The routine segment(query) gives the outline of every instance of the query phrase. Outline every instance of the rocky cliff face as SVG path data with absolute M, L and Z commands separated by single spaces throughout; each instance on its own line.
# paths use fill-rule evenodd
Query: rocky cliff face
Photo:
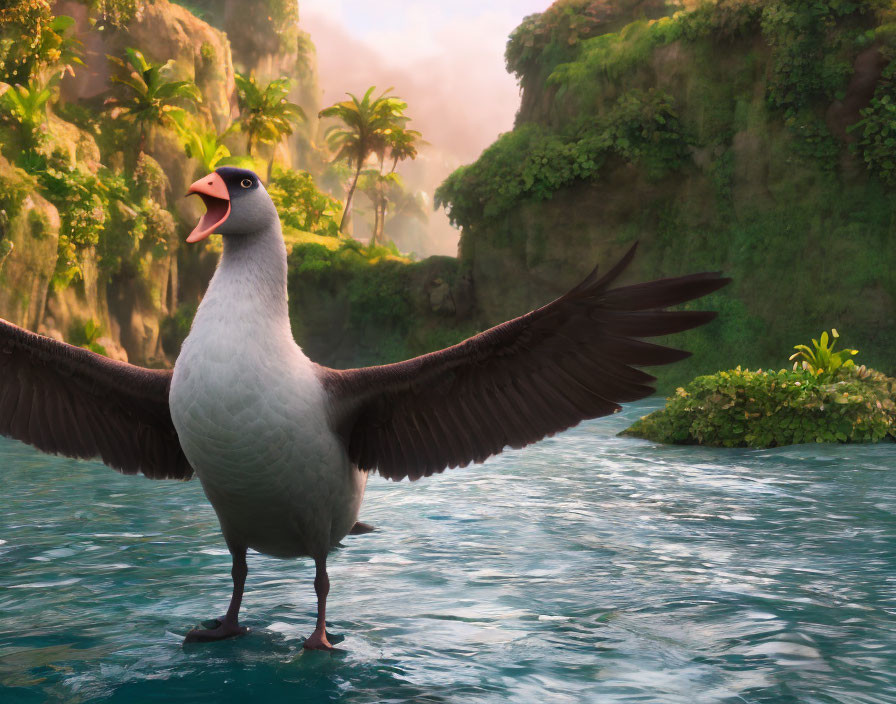
M 6 196 L 0 215 L 0 310 L 5 318 L 18 325 L 35 330 L 42 321 L 49 286 L 55 267 L 60 221 L 57 209 L 43 197 L 36 193 L 35 185 L 25 172 L 10 165 L 6 159 L 0 156 L 0 189 Z

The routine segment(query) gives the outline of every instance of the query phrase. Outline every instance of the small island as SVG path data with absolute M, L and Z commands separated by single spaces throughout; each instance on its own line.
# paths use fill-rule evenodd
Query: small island
M 856 366 L 850 358 L 857 350 L 832 351 L 838 334 L 835 329 L 830 339 L 826 332 L 810 347 L 798 344 L 793 369 L 751 371 L 740 367 L 696 378 L 668 399 L 665 408 L 643 417 L 620 434 L 673 444 L 696 444 L 720 447 L 741 447 L 764 448 L 803 443 L 831 443 L 896 441 L 896 379 L 864 366 Z

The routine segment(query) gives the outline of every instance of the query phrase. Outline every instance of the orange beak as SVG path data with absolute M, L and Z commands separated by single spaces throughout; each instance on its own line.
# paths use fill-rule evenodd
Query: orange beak
M 226 221 L 231 211 L 231 206 L 229 194 L 226 185 L 220 175 L 214 172 L 198 180 L 191 185 L 187 195 L 198 194 L 205 204 L 207 211 L 185 241 L 191 243 L 199 242 L 211 234 Z

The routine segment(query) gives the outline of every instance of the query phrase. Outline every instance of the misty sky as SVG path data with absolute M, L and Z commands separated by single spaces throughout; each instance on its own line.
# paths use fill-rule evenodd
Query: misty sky
M 501 133 L 511 129 L 520 98 L 515 78 L 505 71 L 503 54 L 508 35 L 526 15 L 545 10 L 552 0 L 426 0 L 410 3 L 400 0 L 300 0 L 300 23 L 316 44 L 323 106 L 343 99 L 346 91 L 362 94 L 371 84 L 383 89 L 393 86 L 395 94 L 408 101 L 412 127 L 421 131 L 431 145 L 405 177 L 416 182 L 429 193 L 458 165 L 472 161 Z M 442 211 L 430 218 L 430 225 L 439 237 L 439 252 L 454 254 L 458 234 L 449 227 Z

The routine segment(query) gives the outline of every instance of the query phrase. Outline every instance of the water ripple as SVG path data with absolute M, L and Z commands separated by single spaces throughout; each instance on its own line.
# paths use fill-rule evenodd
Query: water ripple
M 895 704 L 896 693 L 896 446 L 805 446 L 753 451 L 664 446 L 615 436 L 616 431 L 657 405 L 655 399 L 518 452 L 509 452 L 480 467 L 455 470 L 416 484 L 395 484 L 372 478 L 362 515 L 378 532 L 347 538 L 331 559 L 330 631 L 342 639 L 337 654 L 303 653 L 300 643 L 313 626 L 315 607 L 310 564 L 251 555 L 243 618 L 253 630 L 246 638 L 200 647 L 181 647 L 182 635 L 192 625 L 224 611 L 229 594 L 229 561 L 215 518 L 198 485 L 147 481 L 118 475 L 98 465 L 41 455 L 17 443 L 0 441 L 4 511 L 0 516 L 0 699 L 5 703 L 56 700 L 71 702 L 195 701 L 198 692 L 217 701 L 476 702 L 567 702 Z

